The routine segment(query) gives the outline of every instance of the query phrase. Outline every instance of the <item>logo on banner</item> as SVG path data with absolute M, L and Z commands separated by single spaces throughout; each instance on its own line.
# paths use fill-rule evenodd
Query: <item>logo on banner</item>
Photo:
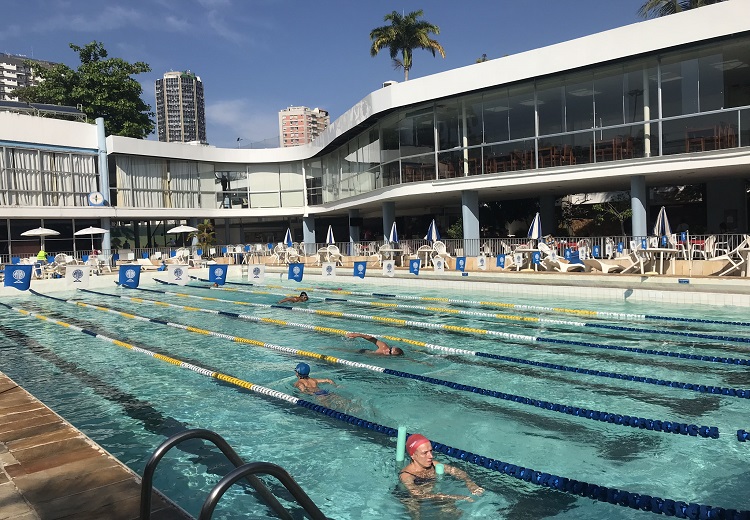
M 325 270 L 327 276 L 331 276 L 332 275 L 334 271 L 334 267 L 331 265 L 326 265 Z
M 486 270 L 486 258 L 484 255 L 480 255 L 477 259 L 477 267 L 482 270 Z
M 496 267 L 499 267 L 503 269 L 505 268 L 506 259 L 506 255 L 505 254 L 501 254 L 496 257 Z
M 409 265 L 409 272 L 415 275 L 419 275 L 420 265 L 421 261 L 418 259 L 411 259 Z
M 258 278 L 260 274 L 261 270 L 260 268 L 256 267 L 254 267 L 252 271 L 253 278 Z
M 457 257 L 456 262 L 456 270 L 464 272 L 463 271 L 465 270 L 466 258 L 464 257 Z
M 80 269 L 76 269 L 72 271 L 72 276 L 74 280 L 74 283 L 79 283 L 81 282 L 83 277 L 84 277 L 84 271 Z
M 180 267 L 178 267 L 174 269 L 174 279 L 177 280 L 182 280 L 182 277 L 184 273 L 183 269 Z
M 125 272 L 125 276 L 128 281 L 134 281 L 134 279 L 136 275 L 136 271 L 133 269 L 127 269 Z
M 217 268 L 215 269 L 214 270 L 214 276 L 219 279 L 223 277 L 224 271 L 222 268 Z
M 541 256 L 540 252 L 534 252 L 532 255 L 532 263 L 535 264 L 539 264 L 540 262 Z
M 289 265 L 288 274 L 288 279 L 300 282 L 302 281 L 304 270 L 304 264 L 298 263 L 294 263 Z
M 354 275 L 355 277 L 364 278 L 366 273 L 366 263 L 365 261 L 361 261 L 359 262 L 355 262 L 354 267 Z
M 22 291 L 29 290 L 30 286 L 32 271 L 34 267 L 33 265 L 13 265 L 15 266 L 5 265 L 5 273 L 4 286 L 14 287 L 15 288 Z
M 392 260 L 388 260 L 383 263 L 383 274 L 386 276 L 393 277 L 395 274 L 395 265 L 393 261 Z
M 444 263 L 442 259 L 440 258 L 436 258 L 438 259 L 433 259 L 433 264 L 436 272 L 444 272 Z
M 14 284 L 23 284 L 26 277 L 26 273 L 23 270 L 17 269 L 12 272 L 14 273 L 13 274 Z

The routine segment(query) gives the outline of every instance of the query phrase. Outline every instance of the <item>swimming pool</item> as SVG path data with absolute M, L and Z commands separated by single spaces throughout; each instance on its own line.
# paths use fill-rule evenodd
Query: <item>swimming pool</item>
M 747 427 L 748 398 L 697 391 L 701 385 L 734 391 L 748 388 L 747 366 L 723 361 L 750 359 L 750 331 L 742 309 L 650 305 L 649 315 L 674 316 L 737 324 L 667 321 L 633 315 L 646 313 L 646 307 L 623 302 L 604 305 L 571 300 L 475 295 L 460 297 L 485 304 L 455 304 L 425 299 L 442 293 L 387 290 L 400 298 L 373 297 L 383 289 L 359 283 L 348 293 L 324 291 L 337 286 L 322 284 L 259 288 L 231 285 L 232 290 L 210 290 L 204 287 L 151 287 L 157 292 L 106 290 L 111 296 L 82 292 L 62 296 L 122 312 L 126 315 L 41 297 L 8 301 L 13 305 L 208 369 L 306 400 L 388 428 L 404 426 L 444 445 L 540 472 L 644 495 L 746 511 L 745 443 L 738 441 L 736 431 Z M 217 380 L 57 324 L 38 321 L 18 313 L 5 312 L 0 329 L 2 370 L 140 474 L 151 451 L 167 436 L 186 427 L 209 428 L 224 436 L 246 461 L 263 460 L 283 465 L 330 518 L 408 517 L 397 482 L 394 437 Z M 455 503 L 464 518 L 637 518 L 652 514 L 558 491 L 446 456 L 437 457 L 462 468 L 487 491 L 473 502 Z M 218 455 L 193 443 L 169 456 L 157 470 L 156 486 L 195 516 L 210 487 L 228 470 Z M 268 511 L 240 488 L 228 492 L 217 509 L 215 518 L 258 518 Z M 301 360 L 311 365 L 313 377 L 329 377 L 337 383 L 332 396 L 310 397 L 295 392 L 293 367 Z M 372 345 L 342 337 L 344 329 L 388 337 L 389 344 L 407 349 L 405 358 L 374 357 L 357 351 Z M 271 307 L 281 296 L 307 288 L 312 302 L 289 309 Z M 428 501 L 422 505 L 425 518 L 456 517 L 455 509 Z M 687 425 L 684 434 L 656 431 L 653 420 Z M 377 370 L 309 357 L 314 353 L 387 369 Z M 463 485 L 446 478 L 438 484 L 447 493 L 467 494 Z M 288 347 L 293 353 L 241 342 L 241 337 L 269 346 Z M 188 325 L 201 329 L 193 332 L 158 322 Z M 639 418 L 635 426 L 621 425 L 624 416 Z M 132 314 L 158 321 L 137 320 Z

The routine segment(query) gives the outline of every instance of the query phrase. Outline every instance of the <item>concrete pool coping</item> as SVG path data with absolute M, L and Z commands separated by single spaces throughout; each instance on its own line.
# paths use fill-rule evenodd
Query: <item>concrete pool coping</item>
M 42 403 L 5 374 L 0 371 L 0 505 L 0 518 L 11 518 L 21 520 L 74 519 L 78 520 L 106 518 L 112 520 L 137 520 L 140 516 L 140 477 L 100 446 Z M 193 518 L 156 491 L 152 499 L 152 519 L 157 520 L 183 520 Z

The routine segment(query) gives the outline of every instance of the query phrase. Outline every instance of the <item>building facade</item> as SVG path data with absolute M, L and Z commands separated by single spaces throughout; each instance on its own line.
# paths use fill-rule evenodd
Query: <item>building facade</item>
M 279 112 L 279 121 L 280 143 L 281 147 L 289 147 L 303 145 L 311 142 L 324 132 L 330 123 L 330 117 L 327 111 L 317 108 L 311 109 L 307 107 L 289 107 Z
M 159 141 L 166 142 L 194 142 L 207 143 L 206 133 L 204 91 L 200 77 L 189 71 L 183 72 L 166 72 L 162 79 L 157 80 L 155 86 L 157 117 L 157 132 Z
M 691 209 L 696 232 L 719 232 L 722 222 L 733 232 L 747 233 L 750 177 L 750 18 L 750 0 L 733 0 L 389 86 L 368 94 L 308 145 L 259 150 L 202 147 L 110 136 L 101 144 L 85 124 L 59 121 L 53 125 L 79 125 L 39 132 L 41 122 L 30 116 L 0 113 L 0 246 L 5 252 L 21 239 L 17 231 L 35 222 L 111 226 L 114 237 L 123 227 L 176 220 L 213 219 L 220 244 L 255 241 L 256 233 L 281 237 L 288 226 L 309 245 L 332 223 L 338 237 L 358 238 L 359 231 L 351 222 L 378 220 L 386 231 L 396 218 L 437 218 L 444 226 L 462 217 L 464 239 L 480 239 L 480 209 L 493 202 L 532 199 L 537 201 L 545 229 L 554 229 L 555 201 L 579 193 L 626 191 L 631 196 L 632 235 L 646 236 L 659 208 L 658 191 L 675 186 L 700 186 L 700 204 Z M 93 183 L 107 196 L 108 206 L 88 208 L 85 195 Z M 60 185 L 62 169 L 78 183 Z M 103 167 L 94 158 L 106 151 L 109 166 Z
M 27 57 L 23 56 L 0 53 L 0 101 L 17 101 L 18 99 L 14 92 L 17 89 L 38 84 L 39 78 L 34 71 L 34 66 L 30 67 L 26 65 Z M 31 60 L 39 67 L 51 67 L 55 63 L 37 60 Z

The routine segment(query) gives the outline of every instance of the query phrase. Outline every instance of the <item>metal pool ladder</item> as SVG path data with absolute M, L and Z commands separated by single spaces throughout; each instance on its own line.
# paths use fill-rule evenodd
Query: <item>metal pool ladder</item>
M 220 435 L 207 429 L 190 429 L 172 435 L 156 449 L 146 464 L 142 478 L 140 512 L 140 520 L 150 520 L 154 472 L 159 462 L 171 448 L 189 439 L 198 438 L 212 442 L 236 468 L 222 478 L 211 491 L 203 504 L 198 520 L 209 520 L 218 502 L 226 491 L 240 479 L 245 478 L 270 508 L 283 520 L 293 520 L 292 514 L 279 502 L 276 497 L 256 475 L 263 474 L 272 476 L 279 480 L 312 520 L 326 520 L 325 516 L 287 471 L 277 465 L 266 462 L 245 463 Z

